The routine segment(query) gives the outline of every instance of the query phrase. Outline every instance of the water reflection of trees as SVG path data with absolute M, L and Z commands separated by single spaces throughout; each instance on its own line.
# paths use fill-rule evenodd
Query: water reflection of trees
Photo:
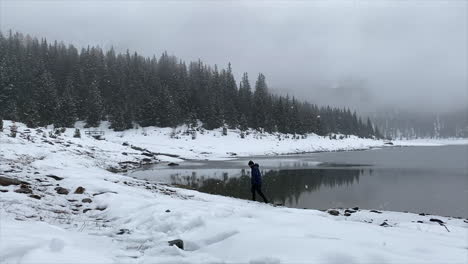
M 360 169 L 294 169 L 292 170 L 275 170 L 263 171 L 263 188 L 265 193 L 270 200 L 284 204 L 297 204 L 302 193 L 315 191 L 323 187 L 331 187 L 354 184 L 359 182 L 359 178 L 365 170 Z M 247 199 L 251 199 L 250 186 L 250 177 L 245 170 L 242 170 L 240 177 L 229 177 L 228 173 L 224 173 L 221 179 L 217 178 L 206 178 L 202 176 L 198 177 L 195 171 L 191 176 L 172 175 L 173 184 L 183 185 L 203 192 Z

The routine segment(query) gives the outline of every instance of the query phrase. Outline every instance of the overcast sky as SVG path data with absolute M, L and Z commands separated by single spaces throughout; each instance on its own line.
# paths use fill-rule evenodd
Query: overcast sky
M 446 110 L 466 106 L 468 101 L 467 75 L 468 53 L 468 2 L 463 0 L 389 1 L 226 1 L 40 1 L 0 0 L 0 27 L 3 32 L 10 29 L 50 40 L 60 40 L 80 46 L 97 44 L 105 48 L 113 46 L 120 50 L 130 49 L 145 55 L 160 55 L 164 50 L 187 61 L 201 59 L 207 63 L 224 66 L 230 61 L 237 76 L 246 70 L 253 82 L 259 71 L 265 73 L 269 87 L 317 102 L 329 102 L 331 90 L 339 103 L 350 101 L 354 107 L 361 100 L 361 108 L 372 108 L 389 104 L 405 108 L 417 106 L 426 109 Z

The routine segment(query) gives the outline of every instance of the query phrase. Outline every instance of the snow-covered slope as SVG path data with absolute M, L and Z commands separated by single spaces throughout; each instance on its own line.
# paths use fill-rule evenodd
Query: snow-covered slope
M 382 146 L 384 142 L 356 139 L 330 140 L 311 135 L 307 139 L 275 141 L 275 135 L 266 136 L 261 140 L 253 136 L 242 139 L 232 131 L 223 137 L 219 131 L 198 135 L 196 141 L 185 135 L 177 139 L 169 139 L 170 129 L 149 128 L 115 133 L 104 128 L 106 141 L 86 137 L 82 130 L 82 138 L 73 138 L 72 128 L 56 138 L 46 136 L 49 130 L 29 130 L 19 123 L 17 138 L 8 137 L 10 124 L 7 120 L 5 130 L 0 135 L 0 182 L 18 180 L 24 183 L 0 186 L 0 261 L 4 263 L 220 263 L 467 263 L 468 220 L 455 218 L 392 212 L 373 212 L 366 210 L 337 211 L 338 217 L 322 211 L 285 208 L 231 198 L 210 195 L 132 179 L 110 171 L 130 169 L 144 163 L 179 160 L 173 157 L 154 153 L 175 154 L 185 158 L 227 158 L 234 152 L 239 155 L 284 153 L 297 151 L 338 150 Z M 183 239 L 184 251 L 166 242 L 175 239 Z

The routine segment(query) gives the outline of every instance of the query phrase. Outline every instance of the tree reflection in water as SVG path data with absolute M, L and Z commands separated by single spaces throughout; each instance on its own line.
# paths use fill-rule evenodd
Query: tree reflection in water
M 301 169 L 279 170 L 263 170 L 263 191 L 272 202 L 293 206 L 297 204 L 302 193 L 315 191 L 323 187 L 331 187 L 345 185 L 351 185 L 355 183 L 359 183 L 359 178 L 363 173 L 372 174 L 371 169 L 335 169 L 329 168 L 325 169 Z M 202 175 L 198 176 L 196 171 L 193 171 L 191 176 L 181 176 L 177 174 L 171 176 L 172 184 L 181 186 L 207 193 L 227 196 L 245 199 L 251 199 L 250 186 L 250 172 L 243 169 L 238 177 L 229 177 L 228 172 L 223 172 L 221 178 L 207 178 Z

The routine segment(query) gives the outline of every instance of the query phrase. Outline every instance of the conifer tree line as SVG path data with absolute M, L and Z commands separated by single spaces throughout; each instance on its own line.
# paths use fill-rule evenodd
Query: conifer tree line
M 321 107 L 286 96 L 278 96 L 269 92 L 264 74 L 259 74 L 254 83 L 245 72 L 239 83 L 235 80 L 230 63 L 225 69 L 209 66 L 200 61 L 186 63 L 164 52 L 159 58 L 141 56 L 136 53 L 116 53 L 113 48 L 105 51 L 98 47 L 89 47 L 79 50 L 74 46 L 56 42 L 51 43 L 10 31 L 7 35 L 0 34 L 0 119 L 9 119 L 26 123 L 30 127 L 43 126 L 53 124 L 57 127 L 72 127 L 77 120 L 84 120 L 89 127 L 98 126 L 101 120 L 109 120 L 112 128 L 117 131 L 131 128 L 135 124 L 146 126 L 172 127 L 182 124 L 195 124 L 199 119 L 207 130 L 226 126 L 243 130 L 250 128 L 271 132 L 293 133 L 302 134 L 311 132 L 323 135 L 333 132 L 364 137 L 381 137 L 380 133 L 368 119 L 364 121 L 349 109 L 343 109 L 326 106 Z

